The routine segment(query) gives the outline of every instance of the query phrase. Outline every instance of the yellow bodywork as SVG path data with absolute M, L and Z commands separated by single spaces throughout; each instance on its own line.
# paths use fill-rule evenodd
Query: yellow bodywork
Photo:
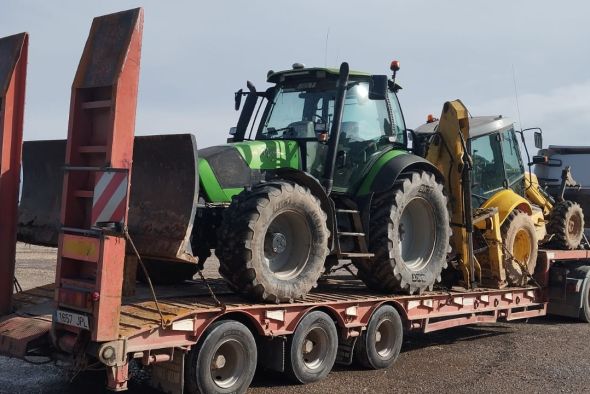
M 510 189 L 505 189 L 495 193 L 494 195 L 482 204 L 481 208 L 489 208 L 494 207 L 498 209 L 500 225 L 504 223 L 504 222 L 512 211 L 517 208 L 531 215 L 533 213 L 530 202 Z
M 465 285 L 469 285 L 472 281 L 469 265 L 470 258 L 474 258 L 475 274 L 477 280 L 481 280 L 481 268 L 473 255 L 472 246 L 469 244 L 467 230 L 464 224 L 466 208 L 463 199 L 463 186 L 461 180 L 461 175 L 463 167 L 462 158 L 464 151 L 461 139 L 466 142 L 469 138 L 469 115 L 467 109 L 459 99 L 444 104 L 437 132 L 429 146 L 426 159 L 435 165 L 445 177 L 445 191 L 449 200 L 449 205 L 452 229 L 451 244 L 453 250 L 456 255 Z
M 478 209 L 474 211 L 473 225 L 482 236 L 487 247 L 480 251 L 473 251 L 473 246 L 470 242 L 465 225 L 466 208 L 463 198 L 464 191 L 461 176 L 463 165 L 464 145 L 461 140 L 465 142 L 469 140 L 469 124 L 468 111 L 460 100 L 445 103 L 436 133 L 429 146 L 426 158 L 438 168 L 445 177 L 445 190 L 449 199 L 452 229 L 451 245 L 463 277 L 464 284 L 468 286 L 474 279 L 486 286 L 499 288 L 506 287 L 506 275 L 501 227 L 511 213 L 516 209 L 522 210 L 532 216 L 538 235 L 542 235 L 540 239 L 544 238 L 545 226 L 543 211 L 533 207 L 530 201 L 537 204 L 543 196 L 538 192 L 538 188 L 530 187 L 532 192 L 533 188 L 539 194 L 527 200 L 510 189 L 499 190 Z M 530 240 L 517 238 L 514 252 L 524 251 L 529 246 Z M 470 263 L 471 258 L 473 261 L 475 278 L 471 278 Z M 536 182 L 536 178 L 529 177 L 527 183 Z

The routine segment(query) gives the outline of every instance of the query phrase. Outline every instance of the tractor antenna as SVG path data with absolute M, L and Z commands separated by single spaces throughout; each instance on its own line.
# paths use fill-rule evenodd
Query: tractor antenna
M 325 67 L 327 67 L 328 57 L 328 46 L 330 30 L 330 27 L 328 27 L 328 28 L 325 41 L 325 54 L 324 52 Z
M 523 131 L 524 127 L 521 120 L 521 115 L 519 106 L 518 93 L 517 86 L 515 69 L 514 64 L 512 64 L 513 84 L 514 86 L 515 98 L 517 110 L 518 119 L 520 128 Z

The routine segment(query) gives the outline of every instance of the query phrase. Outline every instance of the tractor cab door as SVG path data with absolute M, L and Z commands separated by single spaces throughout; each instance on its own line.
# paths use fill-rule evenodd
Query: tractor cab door
M 391 145 L 395 138 L 394 129 L 389 115 L 388 104 L 386 100 L 369 100 L 369 84 L 365 82 L 360 82 L 349 88 L 345 99 L 334 177 L 334 192 L 348 193 L 354 185 L 358 183 L 383 150 Z M 399 106 L 395 106 L 392 112 L 399 112 Z M 402 124 L 403 120 L 400 113 L 399 119 Z

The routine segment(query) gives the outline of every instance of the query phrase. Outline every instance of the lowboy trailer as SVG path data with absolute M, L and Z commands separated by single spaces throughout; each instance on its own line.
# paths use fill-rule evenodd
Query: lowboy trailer
M 590 267 L 588 251 L 558 251 L 542 250 L 535 279 L 539 286 L 520 288 L 466 290 L 459 288 L 429 292 L 419 295 L 385 295 L 370 291 L 359 281 L 349 277 L 328 277 L 310 294 L 297 302 L 277 305 L 245 302 L 227 288 L 222 279 L 189 281 L 180 286 L 163 286 L 154 288 L 159 298 L 156 304 L 147 285 L 138 287 L 135 295 L 122 298 L 117 326 L 118 339 L 105 342 L 87 341 L 81 349 L 79 340 L 70 344 L 69 352 L 60 351 L 51 344 L 50 334 L 52 323 L 58 321 L 87 333 L 93 328 L 86 316 L 62 309 L 56 310 L 53 301 L 55 288 L 53 284 L 18 293 L 15 297 L 15 312 L 0 322 L 0 353 L 27 359 L 31 355 L 63 358 L 67 354 L 82 363 L 78 367 L 99 362 L 106 367 L 109 389 L 117 391 L 126 389 L 129 376 L 129 362 L 134 359 L 151 369 L 151 385 L 167 393 L 246 391 L 257 367 L 284 373 L 299 382 L 313 382 L 325 377 L 335 363 L 349 365 L 355 360 L 365 367 L 376 369 L 391 367 L 399 354 L 405 331 L 429 332 L 471 324 L 534 318 L 551 313 L 590 321 Z

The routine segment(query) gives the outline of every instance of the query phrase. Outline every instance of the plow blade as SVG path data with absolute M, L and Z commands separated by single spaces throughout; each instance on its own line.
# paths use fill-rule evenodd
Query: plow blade
M 197 150 L 195 138 L 190 134 L 178 134 L 135 137 L 134 147 L 128 222 L 129 232 L 140 254 L 144 257 L 177 261 L 195 262 L 190 241 L 198 198 Z M 25 141 L 23 148 L 23 187 L 19 209 L 18 240 L 28 243 L 56 247 L 60 228 L 60 212 L 66 140 L 54 140 L 52 141 Z

